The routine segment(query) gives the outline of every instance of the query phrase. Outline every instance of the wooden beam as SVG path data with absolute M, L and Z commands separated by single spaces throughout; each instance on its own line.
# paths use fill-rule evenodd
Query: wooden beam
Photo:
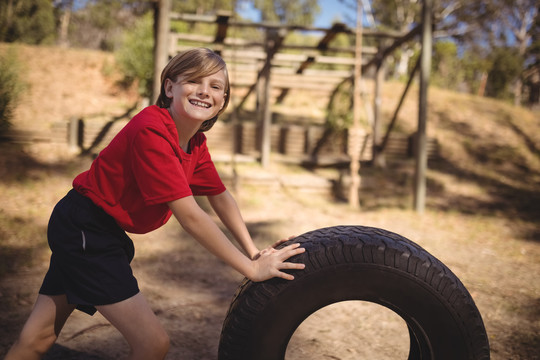
M 422 24 L 419 24 L 408 33 L 397 39 L 388 47 L 383 50 L 378 52 L 376 56 L 371 59 L 364 67 L 368 68 L 381 61 L 389 55 L 400 46 L 414 38 L 416 36 L 421 34 L 422 28 Z
M 419 68 L 420 62 L 420 58 L 418 58 L 412 71 L 409 77 L 408 81 L 397 106 L 395 110 L 392 118 L 388 127 L 385 135 L 380 145 L 377 145 L 377 152 L 383 153 L 386 148 L 394 126 L 397 120 L 398 115 L 401 108 L 412 83 L 417 72 Z
M 219 14 L 216 16 L 216 20 L 217 26 L 216 35 L 214 39 L 214 43 L 219 44 L 223 44 L 226 37 L 229 24 L 230 14 L 226 13 L 228 14 Z
M 327 50 L 331 41 L 340 33 L 348 31 L 346 25 L 342 23 L 334 23 L 331 28 L 327 30 L 323 38 L 318 42 L 317 49 L 321 51 Z M 297 70 L 295 74 L 302 74 L 304 70 L 310 66 L 315 63 L 315 56 L 308 56 L 300 65 Z M 289 89 L 282 89 L 280 95 L 276 98 L 276 103 L 281 104 L 289 92 Z
M 251 86 L 246 94 L 237 106 L 237 109 L 240 110 L 243 106 L 247 99 L 253 92 L 257 86 L 257 82 L 263 77 L 263 75 L 270 71 L 271 66 L 271 62 L 274 57 L 281 46 L 285 37 L 285 32 L 279 32 L 277 36 L 274 41 L 273 47 L 267 50 L 267 55 L 265 63 L 262 69 L 258 73 L 256 82 Z
M 229 26 L 258 28 L 263 29 L 270 29 L 292 31 L 309 31 L 328 32 L 328 28 L 309 26 L 292 25 L 284 24 L 263 22 L 259 23 L 249 22 L 250 21 L 229 20 Z M 215 23 L 218 15 L 203 15 L 193 14 L 171 13 L 170 20 L 182 21 L 190 23 Z M 363 35 L 367 37 L 380 37 L 397 39 L 402 37 L 405 33 L 393 31 L 383 31 L 367 29 L 363 29 Z M 344 25 L 341 32 L 353 35 L 356 31 Z
M 180 40 L 191 42 L 210 44 L 216 43 L 216 36 L 188 33 L 171 33 L 170 35 L 174 43 Z M 247 41 L 243 39 L 226 37 L 224 38 L 222 43 L 227 47 L 236 49 L 255 48 L 264 48 L 264 44 L 261 42 Z M 324 50 L 327 53 L 337 53 L 354 55 L 355 51 L 354 47 L 329 47 Z M 289 44 L 283 44 L 281 49 L 286 50 L 291 50 L 312 51 L 316 49 L 314 46 Z M 378 49 L 373 46 L 364 46 L 362 49 L 363 54 L 368 55 L 375 55 L 378 53 Z M 228 27 L 230 27 L 230 23 L 228 23 Z
M 317 49 L 322 51 L 327 49 L 329 44 L 338 34 L 343 32 L 347 32 L 347 28 L 345 24 L 341 23 L 334 23 L 331 28 L 327 30 L 325 36 L 322 38 L 317 46 Z
M 307 68 L 316 61 L 314 56 L 308 56 L 300 65 L 296 71 L 296 74 L 302 74 L 306 68 Z M 287 89 L 282 89 L 282 90 L 279 96 L 277 97 L 276 102 L 277 104 L 281 104 L 289 92 L 289 91 L 288 87 Z

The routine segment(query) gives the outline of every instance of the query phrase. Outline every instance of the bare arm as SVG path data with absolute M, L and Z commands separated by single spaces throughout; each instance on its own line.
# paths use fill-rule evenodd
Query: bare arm
M 258 255 L 259 251 L 255 245 L 244 222 L 237 204 L 232 195 L 227 190 L 220 194 L 213 196 L 207 196 L 212 207 L 222 222 L 229 230 L 250 258 L 253 259 Z
M 262 251 L 260 256 L 255 260 L 251 260 L 235 247 L 223 233 L 206 212 L 201 209 L 196 202 L 192 195 L 168 203 L 173 213 L 183 228 L 208 250 L 245 276 L 254 281 L 262 281 L 274 277 L 279 277 L 290 280 L 295 277 L 280 270 L 289 269 L 300 269 L 304 268 L 304 264 L 296 264 L 284 261 L 290 257 L 305 251 L 299 244 L 293 244 L 278 250 L 272 248 L 267 251 Z

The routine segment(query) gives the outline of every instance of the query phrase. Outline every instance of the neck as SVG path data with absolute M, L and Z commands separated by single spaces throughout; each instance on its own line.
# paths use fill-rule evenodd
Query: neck
M 198 124 L 182 121 L 180 117 L 175 115 L 171 109 L 172 108 L 168 108 L 169 113 L 171 116 L 176 126 L 179 139 L 179 144 L 182 149 L 187 153 L 189 149 L 189 142 L 192 137 L 198 132 L 199 128 Z

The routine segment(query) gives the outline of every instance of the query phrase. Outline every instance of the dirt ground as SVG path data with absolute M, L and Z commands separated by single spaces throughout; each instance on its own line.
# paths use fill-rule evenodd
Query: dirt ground
M 462 281 L 473 297 L 485 322 L 493 360 L 540 359 L 540 207 L 540 132 L 538 118 L 520 111 L 494 121 L 485 114 L 505 113 L 494 103 L 449 94 L 442 102 L 431 97 L 432 128 L 440 129 L 436 135 L 443 144 L 441 159 L 429 166 L 427 210 L 421 215 L 411 210 L 412 162 L 402 164 L 388 173 L 363 168 L 365 186 L 361 193 L 362 209 L 355 210 L 329 194 L 327 189 L 309 185 L 339 178 L 339 172 L 327 169 L 309 170 L 275 161 L 267 171 L 252 163 L 239 164 L 236 170 L 239 182 L 237 187 L 230 186 L 240 206 L 249 229 L 258 247 L 266 246 L 281 238 L 328 226 L 341 225 L 367 225 L 394 231 L 416 242 L 448 266 Z M 31 146 L 3 143 L 0 148 L 0 356 L 4 355 L 16 337 L 30 311 L 48 264 L 49 252 L 46 241 L 47 220 L 54 205 L 69 189 L 73 177 L 88 167 L 91 160 L 71 153 L 64 145 L 40 144 Z M 166 226 L 149 234 L 133 237 L 136 249 L 133 268 L 141 289 L 170 335 L 171 349 L 167 359 L 208 360 L 216 359 L 221 326 L 233 295 L 243 277 L 211 255 L 186 234 L 175 221 L 170 221 Z M 325 308 L 308 318 L 294 334 L 287 351 L 287 360 L 366 359 L 407 359 L 408 337 L 404 322 L 386 308 L 363 302 L 344 302 Z M 90 113 L 101 103 L 112 114 L 133 105 L 133 94 L 120 94 L 102 79 L 102 66 L 111 58 L 85 52 L 55 52 L 22 48 L 21 52 L 39 63 L 26 72 L 37 80 L 17 113 L 17 125 L 47 129 L 43 122 L 67 118 L 77 111 Z M 58 341 L 44 359 L 117 359 L 128 353 L 128 348 L 121 336 L 98 314 L 92 317 L 76 311 L 68 321 Z M 233 172 L 230 163 L 218 163 L 219 170 L 226 179 Z M 451 137 L 455 132 L 463 139 L 463 147 Z M 494 134 L 497 125 L 504 126 L 504 132 Z M 49 96 L 54 104 L 39 104 Z M 200 205 L 207 210 L 208 204 L 200 198 Z M 462 111 L 454 112 L 452 106 L 462 107 Z M 49 78 L 52 71 L 62 72 Z
M 520 220 L 496 216 L 486 216 L 428 210 L 423 216 L 406 209 L 388 208 L 378 210 L 352 211 L 346 204 L 332 201 L 324 194 L 302 192 L 275 184 L 263 186 L 246 180 L 235 194 L 255 242 L 262 247 L 280 238 L 327 226 L 356 224 L 379 227 L 399 233 L 418 243 L 450 267 L 463 282 L 471 293 L 484 319 L 492 349 L 492 359 L 538 359 L 540 250 L 537 239 L 524 239 L 520 232 Z M 168 359 L 216 359 L 221 326 L 232 297 L 243 277 L 209 254 L 185 233 L 176 222 L 171 221 L 165 227 L 144 236 L 133 236 L 136 246 L 136 255 L 133 266 L 141 288 L 170 335 L 172 344 Z M 88 167 L 89 159 L 81 159 L 63 166 L 31 167 L 23 173 L 26 180 L 0 186 L 2 196 L 0 233 L 4 239 L 2 250 L 3 273 L 0 279 L 1 322 L 0 339 L 0 354 L 4 353 L 15 338 L 31 308 L 44 273 L 47 269 L 48 253 L 45 236 L 47 218 L 55 202 L 69 187 L 73 174 Z M 298 329 L 289 345 L 286 359 L 407 359 L 408 337 L 403 321 L 387 309 L 377 305 L 360 302 L 347 302 L 328 307 L 313 315 Z M 92 317 L 76 311 L 66 325 L 59 340 L 45 359 L 119 359 L 129 350 L 122 338 L 99 314 Z M 240 170 L 248 180 L 253 164 Z M 284 171 L 281 165 L 271 176 Z M 200 205 L 207 208 L 205 200 L 200 198 Z

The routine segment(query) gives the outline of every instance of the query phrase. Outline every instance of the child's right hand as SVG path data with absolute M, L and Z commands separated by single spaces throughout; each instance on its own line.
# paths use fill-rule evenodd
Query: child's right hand
M 248 278 L 253 281 L 257 282 L 267 280 L 274 277 L 278 277 L 288 280 L 293 280 L 295 276 L 293 276 L 282 271 L 281 270 L 302 269 L 306 268 L 304 264 L 285 262 L 288 258 L 305 252 L 305 249 L 300 247 L 298 243 L 289 245 L 279 250 L 274 247 L 287 240 L 281 240 L 275 244 L 261 251 L 258 255 L 252 262 L 254 268 L 253 275 Z
M 271 248 L 276 248 L 280 245 L 286 242 L 295 238 L 296 236 L 294 235 L 287 238 L 278 240 L 270 247 L 257 253 L 257 254 L 252 257 L 252 260 L 257 260 L 260 256 L 262 252 L 263 251 L 268 250 Z

